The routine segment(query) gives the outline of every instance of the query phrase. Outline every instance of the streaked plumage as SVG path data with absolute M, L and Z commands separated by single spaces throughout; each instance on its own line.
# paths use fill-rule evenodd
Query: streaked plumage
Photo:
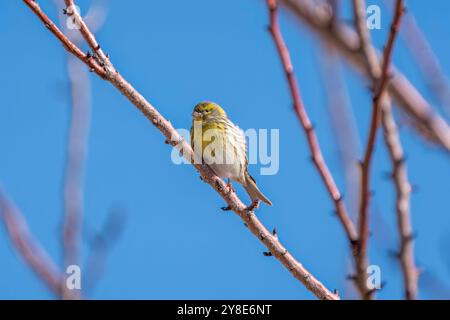
M 243 185 L 245 189 L 253 201 L 260 200 L 270 205 L 273 204 L 262 193 L 257 187 L 254 179 L 249 175 L 248 170 L 247 150 L 244 132 L 229 120 L 224 110 L 218 105 L 212 102 L 201 102 L 195 106 L 193 113 L 193 118 L 191 130 L 191 145 L 197 155 L 214 170 L 217 175 L 238 182 Z

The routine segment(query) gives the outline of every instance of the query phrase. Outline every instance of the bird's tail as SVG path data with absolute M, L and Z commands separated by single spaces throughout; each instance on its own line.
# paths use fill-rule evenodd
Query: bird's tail
M 245 176 L 245 183 L 243 184 L 245 189 L 249 195 L 252 200 L 252 201 L 259 200 L 260 200 L 271 206 L 272 204 L 270 200 L 265 197 L 263 193 L 259 190 L 256 184 L 256 182 L 246 171 Z

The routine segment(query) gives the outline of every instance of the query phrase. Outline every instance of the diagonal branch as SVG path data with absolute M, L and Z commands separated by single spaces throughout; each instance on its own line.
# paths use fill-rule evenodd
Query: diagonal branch
M 319 173 L 335 206 L 336 213 L 343 227 L 352 249 L 353 254 L 357 254 L 357 234 L 354 225 L 349 216 L 340 192 L 333 178 L 323 157 L 319 143 L 313 127 L 305 108 L 302 100 L 298 84 L 294 74 L 294 70 L 288 49 L 285 43 L 279 27 L 277 9 L 277 4 L 276 0 L 267 0 L 267 4 L 269 9 L 270 19 L 269 31 L 270 31 L 277 49 L 286 75 L 296 114 L 305 132 L 312 157 L 313 162 Z
M 272 35 L 278 51 L 285 72 L 292 97 L 294 108 L 297 116 L 305 132 L 313 161 L 335 205 L 335 209 L 338 216 L 343 225 L 345 231 L 348 238 L 352 244 L 357 240 L 356 231 L 352 222 L 348 215 L 347 210 L 343 201 L 342 196 L 333 178 L 323 157 L 319 143 L 312 124 L 304 106 L 297 81 L 294 75 L 294 71 L 289 52 L 281 33 L 278 22 L 277 8 L 277 4 L 276 0 L 267 0 L 270 13 L 270 23 L 269 30 Z
M 193 162 L 194 154 L 191 147 L 172 126 L 133 86 L 124 79 L 114 67 L 107 56 L 103 52 L 94 36 L 76 11 L 72 11 L 80 22 L 80 31 L 94 53 L 96 70 L 97 74 L 115 86 L 132 104 L 136 106 L 165 137 L 167 143 L 182 151 L 183 156 L 197 169 L 203 180 L 211 186 L 227 203 L 232 210 L 245 222 L 249 229 L 285 267 L 297 279 L 311 292 L 321 299 L 335 300 L 340 298 L 331 292 L 295 259 L 280 242 L 277 236 L 269 232 L 256 216 L 253 210 L 248 210 L 234 192 L 230 192 L 223 180 L 218 177 L 207 165 Z M 81 52 L 50 20 L 34 0 L 23 0 L 44 23 L 47 27 L 70 52 L 91 67 L 92 61 L 86 58 Z M 73 5 L 73 1 L 66 0 L 66 4 Z
M 403 38 L 405 43 L 408 47 L 413 58 L 424 78 L 426 83 L 431 93 L 433 93 L 438 102 L 448 115 L 446 116 L 450 116 L 450 85 L 449 80 L 444 73 L 439 60 L 427 39 L 418 25 L 413 15 L 410 12 L 405 18 L 404 27 L 400 33 Z
M 40 244 L 32 235 L 29 230 L 28 226 L 20 211 L 13 203 L 8 200 L 0 189 L 0 217 L 3 221 L 7 232 L 13 244 L 26 262 L 54 294 L 59 297 L 62 297 L 61 284 L 64 278 L 63 275 Z
M 335 21 L 335 23 L 331 24 L 332 17 L 320 10 L 316 10 L 316 5 L 314 1 L 310 0 L 281 0 L 282 4 L 286 6 L 292 13 L 314 31 L 318 38 L 331 46 L 335 47 L 340 54 L 347 58 L 347 61 L 365 76 L 371 79 L 371 75 L 367 71 L 364 55 L 359 49 L 360 43 L 357 33 L 349 26 L 342 22 Z M 450 151 L 450 126 L 439 115 L 435 113 L 430 105 L 404 75 L 393 66 L 391 68 L 392 79 L 388 86 L 389 93 L 392 97 L 413 122 L 415 128 L 424 137 L 440 145 L 448 151 Z
M 357 269 L 358 277 L 366 277 L 365 273 L 368 263 L 368 254 L 367 254 L 369 234 L 369 202 L 371 196 L 370 187 L 370 170 L 375 146 L 377 131 L 381 120 L 382 104 L 382 100 L 385 99 L 385 91 L 389 81 L 389 70 L 394 44 L 398 31 L 400 25 L 400 21 L 404 11 L 403 0 L 396 0 L 395 14 L 391 25 L 391 29 L 387 43 L 384 50 L 383 63 L 381 71 L 380 79 L 375 90 L 375 95 L 373 99 L 373 103 L 370 129 L 363 160 L 361 164 L 361 186 L 360 197 L 359 220 L 359 247 Z M 361 10 L 355 7 L 356 14 L 358 18 L 357 29 L 361 34 L 362 48 L 368 59 L 375 56 L 370 47 L 369 36 L 365 30 L 367 30 L 360 16 Z M 377 69 L 376 65 L 371 65 L 369 69 Z M 372 298 L 371 290 L 366 298 Z

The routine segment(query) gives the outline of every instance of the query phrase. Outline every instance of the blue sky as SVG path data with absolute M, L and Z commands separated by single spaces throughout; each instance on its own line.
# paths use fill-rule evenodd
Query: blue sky
M 281 241 L 302 263 L 330 289 L 338 289 L 345 298 L 353 297 L 347 280 L 349 252 L 342 228 L 332 213 L 333 206 L 310 160 L 306 141 L 291 107 L 290 97 L 273 43 L 266 29 L 268 17 L 264 1 L 250 0 L 137 1 L 133 3 L 111 0 L 107 20 L 97 37 L 119 71 L 177 128 L 190 128 L 192 107 L 199 101 L 212 100 L 222 105 L 234 122 L 243 128 L 280 129 L 280 171 L 274 176 L 258 176 L 258 165 L 249 167 L 262 189 L 274 204 L 273 208 L 262 205 L 257 214 L 269 229 L 276 227 Z M 175 166 L 170 159 L 171 151 L 160 134 L 145 117 L 110 85 L 92 74 L 92 123 L 89 141 L 85 188 L 84 262 L 90 249 L 89 236 L 100 229 L 112 208 L 124 208 L 126 212 L 123 233 L 109 253 L 106 268 L 90 297 L 100 299 L 240 298 L 255 299 L 308 299 L 314 297 L 286 271 L 277 260 L 263 256 L 264 247 L 247 231 L 237 216 L 219 210 L 225 203 L 209 186 L 201 182 L 193 166 Z M 62 187 L 70 109 L 65 50 L 21 1 L 2 1 L 0 5 L 0 36 L 4 45 L 0 59 L 2 103 L 0 109 L 0 185 L 22 210 L 31 230 L 57 263 L 61 266 Z M 407 154 L 411 182 L 419 188 L 412 196 L 412 220 L 417 234 L 416 255 L 419 266 L 425 271 L 420 288 L 420 298 L 450 298 L 450 243 L 449 158 L 442 150 L 426 144 L 408 126 L 402 126 L 401 135 Z M 301 24 L 282 10 L 281 20 L 284 36 L 289 46 L 306 107 L 315 125 L 324 155 L 340 187 L 344 188 L 345 180 L 332 127 L 320 69 L 320 54 L 324 49 Z M 390 253 L 398 247 L 392 183 L 383 177 L 391 166 L 380 134 L 373 169 L 373 187 L 375 195 L 372 205 L 373 235 L 370 240 L 371 262 L 380 266 L 386 286 L 379 294 L 380 298 L 397 299 L 403 297 L 400 268 Z M 53 296 L 13 249 L 3 227 L 0 231 L 0 299 L 31 298 L 47 299 Z M 448 1 L 410 1 L 408 5 L 441 61 L 445 74 L 450 75 L 450 44 L 446 39 Z M 345 76 L 361 142 L 366 140 L 371 100 L 364 81 L 351 70 L 346 70 Z M 431 97 L 407 49 L 400 41 L 395 50 L 394 61 L 427 98 Z M 383 6 L 382 29 L 373 32 L 374 42 L 381 47 L 386 37 L 390 18 Z M 53 4 L 40 1 L 48 14 L 56 20 L 57 14 Z M 84 13 L 91 1 L 77 1 Z M 238 187 L 240 198 L 248 200 L 247 195 Z M 438 289 L 432 286 L 433 281 L 442 284 Z M 367 1 L 382 6 L 383 1 Z

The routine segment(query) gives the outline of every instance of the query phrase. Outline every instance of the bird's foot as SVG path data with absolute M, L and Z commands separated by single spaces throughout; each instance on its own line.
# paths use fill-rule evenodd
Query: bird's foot
M 258 200 L 254 200 L 246 209 L 246 211 L 252 211 L 258 208 L 260 203 L 260 201 Z
M 230 179 L 229 178 L 227 183 L 228 193 L 235 192 L 235 190 L 232 184 Z

